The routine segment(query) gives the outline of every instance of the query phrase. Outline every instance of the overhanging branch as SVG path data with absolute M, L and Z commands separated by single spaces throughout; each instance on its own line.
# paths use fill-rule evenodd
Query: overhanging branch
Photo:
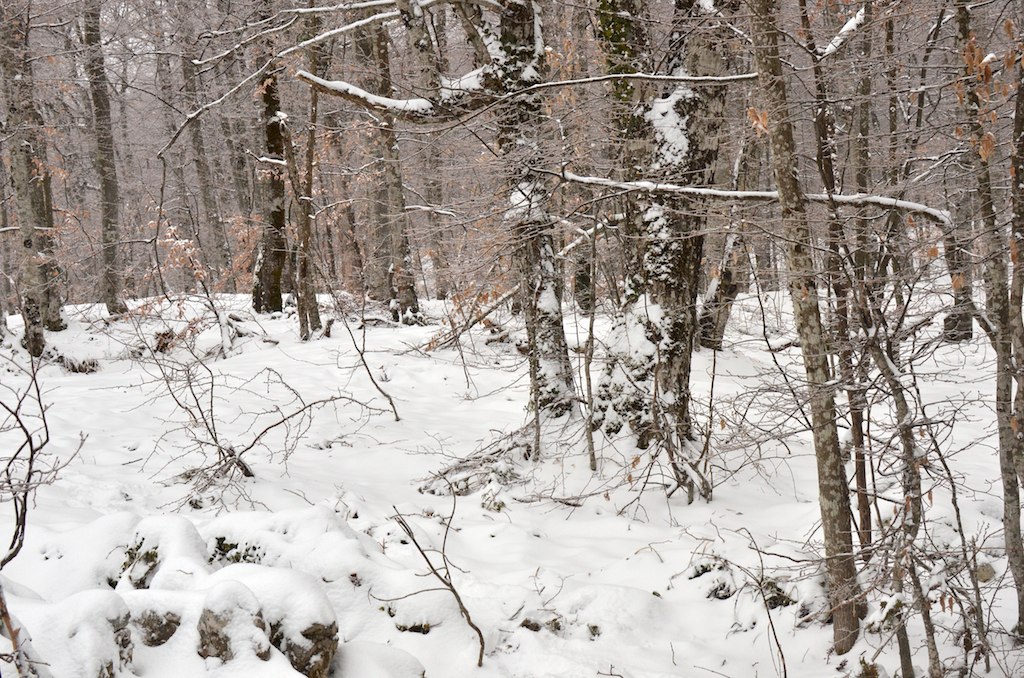
M 745 191 L 681 185 L 664 182 L 646 181 L 617 181 L 600 177 L 578 175 L 567 171 L 558 172 L 533 167 L 534 172 L 558 177 L 567 182 L 611 188 L 621 191 L 694 196 L 729 202 L 736 201 L 759 202 L 776 202 L 780 199 L 777 191 Z M 809 193 L 802 196 L 809 202 L 829 204 L 833 203 L 858 207 L 877 207 L 920 215 L 948 227 L 953 227 L 952 217 L 948 211 L 930 207 L 924 204 L 883 195 L 861 194 L 829 194 Z

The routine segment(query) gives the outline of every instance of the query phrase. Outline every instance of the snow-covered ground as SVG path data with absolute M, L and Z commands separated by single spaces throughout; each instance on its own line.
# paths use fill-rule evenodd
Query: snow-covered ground
M 268 638 L 277 633 L 301 645 L 310 625 L 336 623 L 341 642 L 331 670 L 344 678 L 558 677 L 787 676 L 794 678 L 859 675 L 862 658 L 894 674 L 898 665 L 892 633 L 883 618 L 885 567 L 880 556 L 863 568 L 870 604 L 868 629 L 848 656 L 830 655 L 831 629 L 825 621 L 813 454 L 806 433 L 772 439 L 799 424 L 799 411 L 778 374 L 779 365 L 798 379 L 797 349 L 766 351 L 787 341 L 785 320 L 771 310 L 765 333 L 756 297 L 739 304 L 725 351 L 697 353 L 694 376 L 695 411 L 712 452 L 713 501 L 688 504 L 684 491 L 667 496 L 659 467 L 625 438 L 598 441 L 599 471 L 590 473 L 581 419 L 546 427 L 537 455 L 528 421 L 526 364 L 512 345 L 475 330 L 458 349 L 421 350 L 443 327 L 336 321 L 329 337 L 302 344 L 292 316 L 252 318 L 242 298 L 221 298 L 222 314 L 240 332 L 226 358 L 219 354 L 226 340 L 202 299 L 146 303 L 129 318 L 107 323 L 97 307 L 69 308 L 69 330 L 47 336 L 65 364 L 50 357 L 38 372 L 51 437 L 44 462 L 63 465 L 52 484 L 40 487 L 30 508 L 25 548 L 1 573 L 11 611 L 32 635 L 35 650 L 57 678 L 94 677 L 109 663 L 117 675 L 282 677 L 298 675 Z M 939 349 L 922 363 L 921 394 L 934 421 L 956 416 L 953 430 L 937 425 L 957 487 L 965 540 L 996 575 L 981 585 L 991 631 L 992 675 L 1024 676 L 1024 657 L 1000 629 L 1015 622 L 1000 534 L 1001 503 L 992 428 L 989 350 L 981 342 Z M 946 600 L 960 577 L 937 561 L 926 575 L 943 658 L 952 669 L 963 657 L 961 612 Z M 937 551 L 955 552 L 961 543 L 943 467 L 924 467 L 929 538 Z M 204 610 L 232 616 L 233 660 L 200 657 L 198 627 Z M 486 456 L 472 492 L 452 497 L 437 472 L 473 454 Z M 875 407 L 877 486 L 897 492 L 884 404 Z M 0 398 L 25 384 L 27 357 L 8 336 L 0 352 Z M 159 645 L 145 645 L 140 618 L 174 614 L 178 629 Z M 449 577 L 485 643 L 483 666 L 477 669 L 478 640 L 451 592 L 432 575 L 427 560 Z M 230 482 L 212 476 L 213 463 L 240 452 L 253 477 L 232 466 Z M 909 632 L 921 675 L 927 662 L 918 615 Z M 127 614 L 133 659 L 122 667 L 117 644 Z M 570 343 L 583 344 L 586 320 L 570 325 Z M 892 509 L 883 496 L 873 509 L 884 523 Z M 6 502 L 0 525 L 13 526 L 13 504 Z M 432 304 L 427 315 L 439 323 L 443 308 Z M 403 515 L 415 538 L 406 535 L 395 515 Z M 17 437 L 10 431 L 0 437 L 4 449 Z M 73 371 L 95 359 L 95 371 Z M 251 621 L 258 612 L 266 631 Z

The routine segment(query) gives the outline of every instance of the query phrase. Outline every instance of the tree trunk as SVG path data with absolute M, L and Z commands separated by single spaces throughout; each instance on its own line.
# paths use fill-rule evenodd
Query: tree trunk
M 1010 373 L 997 378 L 997 387 L 1002 393 L 997 395 L 997 407 L 1001 396 L 1016 387 L 1012 403 L 1012 418 L 1007 423 L 1012 425 L 1007 432 L 1000 424 L 1000 464 L 1004 496 L 1004 529 L 1007 541 L 1007 554 L 1016 589 L 1018 609 L 1018 622 L 1014 629 L 1017 636 L 1024 636 L 1024 543 L 1021 539 L 1019 487 L 1024 474 L 1024 437 L 1020 430 L 1020 422 L 1024 422 L 1024 372 L 1019 368 L 1024 355 L 1024 319 L 1021 314 L 1024 303 L 1024 263 L 1021 259 L 1024 246 L 1024 61 L 1019 61 L 1017 70 L 1016 99 L 1013 133 L 1014 150 L 1010 175 L 1015 179 L 1012 183 L 1012 218 L 1009 251 L 1012 273 L 1009 295 L 1007 331 L 1010 337 L 1010 344 L 1017 369 Z M 1012 373 L 1014 383 L 1008 390 L 1004 381 Z M 1024 39 L 1018 24 L 1018 43 Z M 1017 537 L 1011 543 L 1010 539 L 1015 533 Z
M 363 261 L 370 296 L 377 300 L 390 302 L 393 319 L 412 319 L 418 312 L 418 302 L 415 289 L 411 251 L 408 235 L 410 229 L 404 193 L 403 178 L 394 115 L 386 110 L 375 114 L 378 126 L 370 146 L 370 154 L 375 159 L 377 178 L 372 192 L 369 243 L 369 251 Z M 390 97 L 392 90 L 386 28 L 381 25 L 373 25 L 360 32 L 355 43 L 357 57 L 371 72 L 371 90 Z
M 121 297 L 122 293 L 121 272 L 118 265 L 120 232 L 120 200 L 108 83 L 102 47 L 100 23 L 101 16 L 101 0 L 86 0 L 83 10 L 83 35 L 86 54 L 86 69 L 92 103 L 95 141 L 96 146 L 95 165 L 100 179 L 101 199 L 101 233 L 103 269 L 99 296 L 111 314 L 124 313 L 127 309 Z
M 835 652 L 843 655 L 852 648 L 859 634 L 858 601 L 860 593 L 857 581 L 851 530 L 849 492 L 838 439 L 835 404 L 824 331 L 821 322 L 817 289 L 818 277 L 813 258 L 803 193 L 799 184 L 789 108 L 778 46 L 780 34 L 775 21 L 776 0 L 753 0 L 750 5 L 753 12 L 752 27 L 755 61 L 767 110 L 770 116 L 769 133 L 772 161 L 782 214 L 783 231 L 788 241 L 788 263 L 792 304 L 808 382 L 819 491 L 819 505 L 824 535 L 825 565 L 832 609 Z
M 7 122 L 11 177 L 23 250 L 20 282 L 21 307 L 25 328 L 23 344 L 32 356 L 41 356 L 45 346 L 44 330 L 57 331 L 66 327 L 61 317 L 61 299 L 58 287 L 61 273 L 54 257 L 54 225 L 50 173 L 46 152 L 47 146 L 42 117 L 35 99 L 33 72 L 30 57 L 28 4 L 0 3 L 0 25 L 5 26 L 6 43 L 0 51 L 0 73 L 8 108 Z
M 626 197 L 626 302 L 619 330 L 628 331 L 628 325 L 640 322 L 657 353 L 650 356 L 630 355 L 613 358 L 610 370 L 626 370 L 633 393 L 616 393 L 603 383 L 600 408 L 617 410 L 610 430 L 615 431 L 621 418 L 629 421 L 643 449 L 655 441 L 672 453 L 686 448 L 692 437 L 690 372 L 698 325 L 696 306 L 707 218 L 705 205 L 698 199 L 658 195 Z M 666 180 L 696 187 L 713 184 L 727 89 L 721 84 L 707 84 L 696 89 L 680 83 L 654 97 L 649 87 L 630 80 L 612 81 L 612 93 L 617 112 L 621 163 L 626 179 Z M 598 8 L 598 26 L 610 74 L 649 73 L 655 70 L 646 21 L 647 6 L 635 0 L 602 0 Z M 694 27 L 705 20 L 703 5 L 692 0 L 677 0 L 665 69 L 669 75 L 725 75 L 726 65 L 722 34 Z M 676 479 L 692 488 L 694 479 L 673 459 Z M 725 3 L 721 9 L 733 10 L 735 3 Z M 651 302 L 659 309 L 651 314 Z
M 316 89 L 310 91 L 310 104 L 304 163 L 304 172 L 301 179 L 298 175 L 298 165 L 295 161 L 295 151 L 293 145 L 291 162 L 295 176 L 293 188 L 297 194 L 298 213 L 295 273 L 296 277 L 296 302 L 300 328 L 300 336 L 303 341 L 309 340 L 313 333 L 322 327 L 319 312 L 314 279 L 313 244 L 313 232 L 316 216 L 313 194 L 316 159 L 316 141 L 319 97 Z M 320 46 L 310 47 L 308 54 L 310 72 L 322 76 L 323 61 Z M 309 32 L 314 35 L 319 31 L 320 22 L 314 13 L 309 20 Z
M 1019 246 L 1024 236 L 1024 177 L 1016 172 L 1022 168 L 1021 159 L 1015 155 L 1013 161 L 1013 214 L 1010 247 L 1006 248 L 1007 236 L 995 213 L 993 184 L 988 154 L 984 151 L 989 134 L 985 129 L 978 86 L 986 86 L 984 69 L 979 67 L 983 53 L 976 44 L 971 28 L 969 5 L 963 0 L 956 0 L 958 41 L 965 63 L 963 104 L 971 146 L 968 156 L 973 165 L 982 232 L 980 240 L 984 253 L 985 317 L 990 325 L 986 330 L 996 354 L 996 376 L 995 409 L 998 434 L 1000 470 L 1003 490 L 1003 526 L 1008 563 L 1015 587 L 1018 621 L 1014 628 L 1015 634 L 1024 635 L 1024 544 L 1022 540 L 1020 486 L 1024 473 L 1024 435 L 1022 431 L 1024 395 L 1020 389 L 1024 385 L 1018 363 L 1024 356 L 1024 327 L 1021 323 L 1021 295 L 1024 285 L 1019 268 Z M 1018 68 L 1017 96 L 1014 124 L 1015 151 L 1024 150 L 1024 105 L 1019 98 L 1024 91 L 1024 72 Z M 1009 263 L 1014 267 L 1012 286 L 1009 282 Z
M 254 274 L 253 307 L 259 314 L 283 310 L 282 281 L 287 251 L 286 236 L 286 225 L 285 140 L 280 98 L 278 90 L 277 71 L 273 69 L 262 83 L 263 123 L 266 156 L 262 161 L 264 216 L 265 220 L 256 258 Z
M 8 185 L 6 167 L 0 161 L 0 339 L 8 333 L 8 326 L 7 317 L 12 307 L 13 291 L 9 274 L 13 269 L 9 243 L 10 239 L 6 232 L 9 227 L 8 201 L 6 187 Z
M 533 401 L 538 416 L 557 418 L 575 411 L 576 389 L 564 331 L 562 309 L 562 280 L 555 257 L 554 220 L 547 212 L 548 190 L 542 177 L 530 168 L 540 165 L 543 121 L 539 95 L 517 97 L 500 110 L 498 124 L 498 145 L 504 164 L 509 193 L 509 205 L 504 215 L 514 240 L 514 259 L 521 283 L 523 308 L 525 313 Z M 536 49 L 544 43 L 540 34 L 539 4 L 529 1 L 506 3 L 501 14 L 501 42 L 509 62 L 498 91 L 515 91 L 536 83 L 545 71 L 543 52 Z
M 196 233 L 201 243 L 201 253 L 207 269 L 215 281 L 224 278 L 228 291 L 234 291 L 235 285 L 230 265 L 231 259 L 226 226 L 223 219 L 214 181 L 202 116 L 189 124 L 188 135 L 195 167 L 203 218 Z M 197 57 L 194 51 L 196 42 L 193 16 L 197 9 L 178 2 L 177 8 L 178 18 L 176 23 L 184 49 L 180 61 L 184 100 L 189 109 L 196 110 L 201 104 L 199 93 L 199 75 L 193 61 Z
M 714 276 L 710 274 L 698 323 L 699 334 L 698 339 L 700 346 L 718 351 L 722 349 L 724 336 L 733 304 L 739 292 L 739 285 L 737 279 L 740 259 L 739 252 L 743 246 L 744 220 L 735 218 L 737 208 L 733 207 L 721 257 Z M 735 166 L 733 184 L 734 190 L 748 190 L 754 185 L 751 181 L 754 167 L 760 164 L 761 158 L 760 144 L 747 142 L 741 148 Z

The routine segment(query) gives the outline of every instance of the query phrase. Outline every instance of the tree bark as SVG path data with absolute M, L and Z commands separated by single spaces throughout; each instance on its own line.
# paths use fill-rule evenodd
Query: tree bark
M 819 493 L 819 506 L 824 534 L 825 564 L 832 610 L 835 651 L 843 655 L 852 648 L 859 634 L 858 601 L 860 595 L 853 551 L 849 492 L 839 444 L 834 397 L 824 331 L 821 321 L 818 297 L 818 274 L 811 253 L 811 242 L 803 193 L 799 183 L 789 108 L 778 45 L 780 35 L 775 18 L 777 10 L 775 0 L 752 0 L 752 35 L 755 61 L 770 121 L 768 130 L 774 172 L 782 214 L 783 231 L 789 243 L 788 258 L 790 292 L 809 390 Z
M 7 122 L 10 133 L 7 143 L 11 169 L 11 178 L 23 251 L 20 281 L 21 307 L 25 328 L 23 344 L 32 356 L 41 356 L 46 344 L 43 330 L 58 331 L 66 327 L 61 317 L 61 297 L 59 291 L 60 270 L 54 257 L 55 230 L 52 203 L 51 175 L 46 154 L 47 146 L 42 117 L 36 101 L 29 38 L 29 5 L 25 3 L 0 3 L 0 25 L 5 26 L 6 35 L 5 44 L 0 47 L 0 70 L 8 109 Z
M 985 74 L 980 62 L 983 53 L 976 44 L 971 28 L 970 6 L 963 0 L 957 0 L 955 7 L 958 30 L 958 43 L 964 59 L 964 112 L 971 143 L 968 156 L 973 165 L 982 232 L 979 239 L 984 250 L 985 317 L 989 326 L 986 331 L 996 353 L 995 409 L 998 435 L 1000 470 L 1003 493 L 1003 526 L 1008 563 L 1015 587 L 1018 620 L 1013 632 L 1024 637 L 1024 544 L 1022 540 L 1020 487 L 1024 474 L 1024 381 L 1019 364 L 1024 355 L 1024 326 L 1021 322 L 1021 303 L 1024 290 L 1024 273 L 1020 269 L 1020 245 L 1024 240 L 1024 176 L 1018 171 L 1024 168 L 1020 155 L 1024 148 L 1024 70 L 1019 65 L 1017 75 L 1017 98 L 1014 122 L 1014 151 L 1011 192 L 1013 212 L 1008 248 L 1006 230 L 999 224 L 995 209 L 993 184 L 988 154 L 984 150 L 987 138 L 978 87 L 985 87 Z M 1010 279 L 1010 264 L 1014 270 Z
M 500 109 L 498 124 L 498 147 L 503 160 L 509 192 L 509 204 L 504 216 L 512 233 L 515 249 L 513 257 L 519 274 L 525 314 L 533 400 L 538 416 L 557 418 L 576 411 L 576 389 L 563 326 L 562 303 L 562 279 L 555 259 L 554 220 L 547 212 L 548 190 L 542 177 L 532 169 L 541 163 L 543 122 L 540 96 L 519 96 Z M 544 53 L 536 47 L 544 43 L 540 34 L 539 5 L 531 0 L 507 2 L 501 13 L 501 42 L 506 53 L 507 67 L 499 76 L 502 81 L 494 89 L 501 91 L 514 91 L 536 83 L 545 74 Z
M 202 243 L 201 252 L 208 271 L 215 281 L 223 278 L 228 291 L 234 291 L 235 285 L 230 265 L 231 255 L 228 241 L 226 225 L 222 217 L 220 204 L 215 187 L 203 121 L 200 116 L 189 124 L 188 135 L 195 167 L 203 218 L 196 233 Z M 184 99 L 187 106 L 194 111 L 201 105 L 199 92 L 200 84 L 199 74 L 193 61 L 196 57 L 194 50 L 196 42 L 193 16 L 197 10 L 180 2 L 176 6 L 178 17 L 176 22 L 184 48 L 180 60 Z
M 656 441 L 670 451 L 686 448 L 692 437 L 690 373 L 698 326 L 696 311 L 707 210 L 701 199 L 662 195 L 626 197 L 626 304 L 620 324 L 642 323 L 650 343 L 658 347 L 656 356 L 620 356 L 609 368 L 627 370 L 629 383 L 665 396 L 659 399 L 640 393 L 615 393 L 603 384 L 600 408 L 617 410 L 609 430 L 617 430 L 619 419 L 628 420 L 643 449 Z M 627 179 L 668 180 L 685 185 L 707 186 L 713 183 L 725 106 L 726 85 L 715 84 L 693 89 L 683 84 L 673 85 L 656 97 L 648 85 L 625 79 L 612 81 L 622 171 Z M 656 69 L 646 22 L 647 6 L 636 0 L 601 0 L 597 10 L 598 26 L 609 74 L 651 73 Z M 703 4 L 690 0 L 676 0 L 665 70 L 669 75 L 725 75 L 726 63 L 722 33 L 695 28 L 706 19 Z M 692 479 L 673 461 L 678 479 L 692 488 Z M 735 3 L 725 3 L 721 9 L 733 10 Z M 660 310 L 650 314 L 652 301 Z
M 395 116 L 386 110 L 375 113 L 377 128 L 370 145 L 370 154 L 375 160 L 377 178 L 371 193 L 371 206 L 369 248 L 363 262 L 370 298 L 389 302 L 395 320 L 415 317 L 418 311 L 410 243 L 408 235 L 410 228 L 406 206 Z M 360 32 L 355 43 L 357 57 L 371 71 L 370 90 L 390 97 L 392 87 L 386 28 L 380 25 L 372 25 Z
M 95 140 L 95 165 L 100 179 L 101 199 L 101 235 L 103 268 L 100 289 L 100 297 L 110 314 L 120 314 L 128 310 L 122 298 L 122 283 L 119 265 L 120 216 L 120 193 L 117 173 L 110 100 L 101 37 L 101 0 L 85 0 L 83 11 L 83 34 L 86 57 L 85 69 L 88 77 L 93 113 L 93 129 Z
M 264 216 L 265 220 L 255 262 L 253 297 L 253 308 L 260 313 L 283 311 L 282 280 L 287 252 L 286 235 L 286 225 L 285 140 L 280 98 L 278 89 L 277 70 L 269 72 L 261 87 L 262 91 L 264 143 L 266 154 L 262 161 Z

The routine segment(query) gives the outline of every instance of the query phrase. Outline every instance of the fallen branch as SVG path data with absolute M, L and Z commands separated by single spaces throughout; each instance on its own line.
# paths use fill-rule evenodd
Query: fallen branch
M 467 624 L 477 635 L 479 647 L 477 666 L 482 668 L 485 649 L 485 641 L 481 630 L 473 620 L 460 595 L 451 580 L 450 567 L 445 548 L 449 531 L 455 514 L 456 498 L 453 491 L 453 502 L 452 511 L 445 523 L 444 541 L 440 553 L 443 564 L 440 569 L 433 562 L 419 543 L 405 517 L 395 509 L 396 513 L 394 518 L 400 527 L 417 550 L 427 565 L 431 574 L 441 583 L 442 587 L 451 593 L 456 602 L 462 616 L 466 620 Z

